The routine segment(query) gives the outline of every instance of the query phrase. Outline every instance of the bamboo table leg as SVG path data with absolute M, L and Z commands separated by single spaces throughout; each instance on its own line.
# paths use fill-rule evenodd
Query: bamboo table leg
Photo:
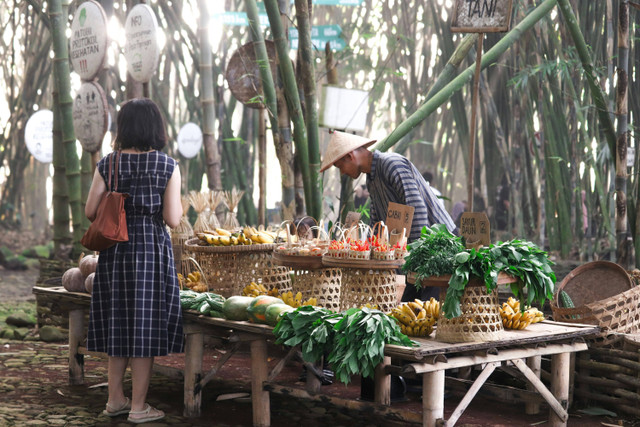
M 69 311 L 69 383 L 73 385 L 79 385 L 84 383 L 84 356 L 77 351 L 84 337 L 84 309 L 73 309 Z
M 384 367 L 391 363 L 391 357 L 384 357 L 383 362 L 378 365 L 375 370 L 375 376 L 374 399 L 377 404 L 388 406 L 391 404 L 390 398 L 391 390 L 390 392 L 391 384 L 391 375 L 384 373 Z
M 190 333 L 186 335 L 185 356 L 184 381 L 184 406 L 183 415 L 186 417 L 198 417 L 201 413 L 201 406 L 202 392 L 201 388 L 198 384 L 202 377 L 202 366 L 204 339 L 204 333 Z
M 526 364 L 539 379 L 541 371 L 541 356 L 533 356 L 526 359 Z M 536 402 L 527 402 L 525 405 L 525 413 L 532 415 L 538 414 L 540 411 L 540 404 Z M 535 387 L 531 384 L 527 382 L 527 390 L 535 391 Z
M 423 394 L 422 398 L 423 414 L 423 426 L 428 427 L 435 427 L 439 420 L 444 420 L 444 400 L 445 378 L 445 370 L 440 370 L 423 374 Z
M 251 353 L 251 372 L 252 376 L 251 381 L 252 395 L 253 425 L 256 427 L 270 427 L 270 399 L 269 392 L 264 390 L 263 384 L 268 378 L 267 351 L 267 343 L 265 339 L 252 340 L 250 345 Z M 312 375 L 310 372 L 308 375 Z
M 570 352 L 551 355 L 551 385 L 550 390 L 562 407 L 566 410 L 568 406 L 569 390 L 570 364 Z M 554 410 L 550 410 L 549 417 L 549 425 L 555 427 L 567 425 L 567 420 L 559 417 Z

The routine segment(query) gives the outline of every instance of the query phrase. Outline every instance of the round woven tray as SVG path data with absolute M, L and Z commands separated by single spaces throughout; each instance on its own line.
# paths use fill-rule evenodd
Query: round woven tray
M 371 259 L 367 260 L 346 259 L 333 257 L 326 255 L 322 257 L 322 265 L 329 267 L 354 268 L 362 269 L 385 270 L 396 269 L 403 265 L 405 261 L 404 259 L 393 260 L 387 261 Z
M 298 269 L 312 270 L 324 268 L 323 261 L 321 256 L 311 256 L 289 255 L 285 255 L 275 252 L 274 252 L 272 256 L 272 260 L 275 265 L 283 266 Z
M 259 244 L 245 245 L 223 246 L 200 245 L 201 240 L 197 238 L 193 238 L 186 241 L 184 244 L 190 251 L 196 252 L 219 253 L 228 253 L 251 252 L 266 252 L 273 251 L 275 244 Z
M 431 276 L 420 281 L 422 286 L 437 287 L 448 287 L 448 283 L 452 275 L 443 275 L 441 276 Z M 498 275 L 497 285 L 515 283 L 519 280 L 517 278 L 504 272 L 500 272 Z M 485 284 L 481 278 L 476 277 L 472 277 L 467 285 L 468 286 L 481 286 Z M 409 272 L 407 275 L 407 283 L 411 284 L 415 284 L 418 280 L 415 272 Z

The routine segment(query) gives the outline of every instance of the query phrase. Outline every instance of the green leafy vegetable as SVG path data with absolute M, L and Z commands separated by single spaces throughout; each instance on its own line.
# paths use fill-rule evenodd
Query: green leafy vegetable
M 461 238 L 450 233 L 444 224 L 435 224 L 431 228 L 423 227 L 420 238 L 407 246 L 408 252 L 402 268 L 404 272 L 416 272 L 416 279 L 422 279 L 431 276 L 439 276 L 447 274 L 453 274 L 454 270 L 454 257 L 466 249 Z M 421 288 L 421 280 L 416 280 L 416 287 Z
M 447 318 L 457 317 L 461 315 L 460 301 L 470 277 L 478 277 L 484 280 L 488 293 L 492 292 L 497 286 L 498 274 L 504 272 L 519 279 L 516 283 L 510 284 L 511 290 L 517 299 L 524 301 L 526 287 L 526 306 L 530 306 L 534 301 L 542 305 L 546 299 L 552 299 L 556 277 L 551 267 L 553 263 L 548 257 L 547 253 L 543 251 L 531 242 L 515 239 L 508 242 L 499 242 L 486 248 L 470 249 L 468 257 L 455 256 L 453 260 L 454 269 L 443 306 L 443 312 Z
M 328 360 L 335 372 L 336 378 L 345 383 L 349 383 L 351 374 L 359 374 L 365 376 L 373 376 L 375 368 L 383 360 L 385 343 L 406 346 L 413 346 L 417 345 L 400 331 L 399 327 L 394 320 L 379 310 L 353 308 L 341 313 L 334 313 L 328 310 L 311 306 L 303 306 L 292 312 L 286 313 L 273 330 L 277 343 L 292 346 L 301 345 L 304 361 L 317 362 L 324 354 L 328 353 Z

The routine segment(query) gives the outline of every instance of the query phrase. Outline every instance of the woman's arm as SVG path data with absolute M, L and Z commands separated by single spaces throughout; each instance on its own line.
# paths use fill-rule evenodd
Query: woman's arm
M 183 213 L 180 194 L 181 182 L 181 173 L 177 164 L 165 190 L 163 204 L 163 217 L 165 222 L 170 228 L 174 228 L 178 226 Z
M 85 206 L 85 214 L 92 223 L 95 219 L 97 213 L 97 209 L 102 198 L 103 193 L 106 191 L 106 185 L 102 177 L 96 168 Z

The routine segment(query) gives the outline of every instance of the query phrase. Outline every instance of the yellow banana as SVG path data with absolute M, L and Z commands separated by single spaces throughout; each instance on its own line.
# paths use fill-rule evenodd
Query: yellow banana
M 221 228 L 216 228 L 215 230 L 219 235 L 224 236 L 231 236 L 232 233 L 229 231 L 225 229 Z
M 426 318 L 427 314 L 427 313 L 426 309 L 423 308 L 422 307 L 416 317 L 418 320 Z
M 401 323 L 405 325 L 409 325 L 413 322 L 412 320 L 406 313 L 402 312 L 395 312 L 397 313 L 393 313 L 393 317 L 395 318 Z
M 414 311 L 412 310 L 410 306 L 405 303 L 400 306 L 401 310 L 408 315 L 411 320 L 415 320 L 416 319 L 416 315 Z
M 270 235 L 265 232 L 260 232 L 258 235 L 260 242 L 261 243 L 265 244 L 269 244 L 274 243 L 274 238 Z

